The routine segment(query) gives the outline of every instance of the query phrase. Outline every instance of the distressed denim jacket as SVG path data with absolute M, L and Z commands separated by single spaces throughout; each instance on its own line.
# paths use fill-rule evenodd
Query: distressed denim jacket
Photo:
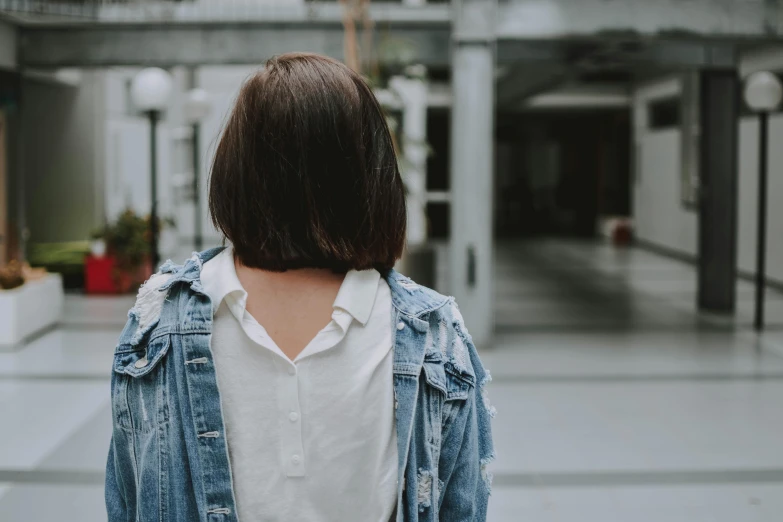
M 211 302 L 200 284 L 201 266 L 221 250 L 215 249 L 194 256 L 181 267 L 168 262 L 142 289 L 122 333 L 114 355 L 112 384 L 113 435 L 108 456 L 105 493 L 109 521 L 232 522 L 238 521 L 220 397 L 210 346 L 213 314 Z M 394 340 L 393 375 L 398 446 L 398 470 L 397 521 L 485 521 L 491 478 L 485 467 L 494 456 L 490 420 L 494 413 L 483 390 L 489 379 L 453 300 L 417 284 L 392 270 L 385 277 L 392 291 Z

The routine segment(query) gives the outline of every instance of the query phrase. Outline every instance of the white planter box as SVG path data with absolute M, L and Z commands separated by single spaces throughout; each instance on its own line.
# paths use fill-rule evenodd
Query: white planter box
M 59 322 L 61 318 L 64 299 L 62 280 L 60 274 L 48 274 L 45 278 L 26 283 L 20 287 L 9 290 L 0 290 L 0 350 L 8 350 L 20 345 L 24 340 L 38 332 Z

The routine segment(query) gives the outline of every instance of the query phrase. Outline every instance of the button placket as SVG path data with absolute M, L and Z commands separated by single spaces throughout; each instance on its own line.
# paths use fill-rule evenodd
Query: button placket
M 184 373 L 187 384 L 186 389 L 190 390 L 192 407 L 191 416 L 198 441 L 197 450 L 199 459 L 203 462 L 211 462 L 215 464 L 202 469 L 201 478 L 204 486 L 206 505 L 210 506 L 208 513 L 216 515 L 223 515 L 226 520 L 237 520 L 232 515 L 235 511 L 231 486 L 230 467 L 225 438 L 223 434 L 224 426 L 222 421 L 206 422 L 212 413 L 221 409 L 217 385 L 216 375 L 214 371 L 194 371 L 210 360 L 211 355 L 208 342 L 195 342 L 183 352 L 185 370 Z
M 304 457 L 301 418 L 300 414 L 299 387 L 299 371 L 292 363 L 285 361 L 287 368 L 282 368 L 279 377 L 280 384 L 278 396 L 278 410 L 282 420 L 278 423 L 281 431 L 281 453 L 280 458 L 288 477 L 304 476 L 306 471 Z

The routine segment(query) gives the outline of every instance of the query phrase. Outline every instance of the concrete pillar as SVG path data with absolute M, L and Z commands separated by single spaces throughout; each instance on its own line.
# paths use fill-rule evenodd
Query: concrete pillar
M 455 2 L 456 15 L 452 65 L 452 85 L 453 97 L 451 127 L 451 192 L 450 291 L 457 300 L 468 327 L 477 345 L 484 344 L 491 337 L 494 323 L 493 312 L 493 228 L 494 74 L 493 3 L 479 1 L 462 3 Z
M 407 203 L 408 217 L 407 230 L 408 234 L 407 241 L 409 246 L 416 247 L 425 243 L 427 238 L 426 201 L 427 131 L 426 127 L 427 117 L 427 92 L 426 71 L 423 66 L 411 66 L 411 76 L 405 77 L 399 76 L 391 79 L 390 86 L 402 100 L 403 109 L 402 124 L 402 148 L 404 157 L 403 176 L 407 190 Z
M 700 185 L 698 305 L 701 310 L 723 313 L 734 313 L 736 299 L 737 253 L 738 125 L 740 86 L 737 72 L 734 68 L 701 71 L 700 108 L 701 155 Z

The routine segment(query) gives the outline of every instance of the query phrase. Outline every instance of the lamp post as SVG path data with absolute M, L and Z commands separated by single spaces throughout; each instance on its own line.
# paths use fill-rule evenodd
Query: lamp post
M 159 263 L 158 240 L 157 187 L 157 148 L 156 143 L 157 125 L 162 110 L 166 109 L 172 90 L 172 79 L 170 74 L 161 68 L 146 68 L 139 72 L 132 81 L 130 94 L 133 102 L 136 107 L 147 115 L 150 123 L 150 183 L 151 187 L 150 232 L 150 246 L 153 269 L 156 269 Z
M 212 109 L 209 95 L 205 90 L 198 88 L 193 88 L 187 94 L 184 107 L 185 119 L 192 127 L 192 152 L 193 174 L 194 220 L 194 245 L 196 251 L 201 251 L 203 242 L 202 231 L 202 219 L 200 177 L 200 151 L 199 145 L 200 125 Z
M 744 95 L 747 105 L 755 112 L 759 113 L 759 165 L 757 219 L 757 250 L 755 286 L 755 308 L 754 327 L 757 332 L 763 330 L 764 324 L 764 295 L 766 283 L 765 268 L 766 246 L 767 210 L 767 173 L 768 121 L 769 113 L 777 108 L 783 96 L 783 90 L 780 82 L 776 76 L 769 72 L 763 71 L 751 74 L 746 80 Z

